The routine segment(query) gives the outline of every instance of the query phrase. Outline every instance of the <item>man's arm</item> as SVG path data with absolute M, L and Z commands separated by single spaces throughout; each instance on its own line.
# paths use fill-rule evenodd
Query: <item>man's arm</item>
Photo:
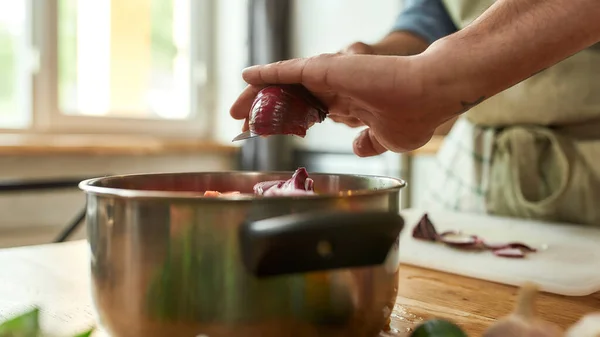
M 457 30 L 445 8 L 441 0 L 405 0 L 402 12 L 398 15 L 390 33 L 377 43 L 371 45 L 372 51 L 371 53 L 381 55 L 403 55 L 401 56 L 414 55 L 423 52 L 433 42 L 445 36 L 452 34 Z
M 457 31 L 457 29 L 444 5 L 441 0 L 405 0 L 403 10 L 398 16 L 392 28 L 392 32 L 408 32 L 419 37 L 429 44 L 434 42 L 439 39 L 449 35 Z
M 424 81 L 423 90 L 432 90 L 439 95 L 439 106 L 434 109 L 440 111 L 440 120 L 448 119 L 454 114 L 462 113 L 486 99 L 530 77 L 535 74 L 600 41 L 600 2 L 596 0 L 499 0 L 482 15 L 470 25 L 458 32 L 435 42 L 423 53 L 418 57 L 423 59 L 421 70 L 429 74 Z

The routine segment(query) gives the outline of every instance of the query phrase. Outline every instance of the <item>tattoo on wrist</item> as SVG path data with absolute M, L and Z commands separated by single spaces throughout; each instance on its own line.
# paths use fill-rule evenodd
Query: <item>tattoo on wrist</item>
M 467 101 L 461 101 L 462 109 L 456 114 L 461 114 L 469 110 L 475 106 L 479 104 L 484 101 L 486 97 L 484 96 L 480 96 L 479 98 L 474 101 L 471 102 Z

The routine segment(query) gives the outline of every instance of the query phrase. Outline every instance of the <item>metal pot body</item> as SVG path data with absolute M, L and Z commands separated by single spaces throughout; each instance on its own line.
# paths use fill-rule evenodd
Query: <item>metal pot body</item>
M 113 336 L 191 336 L 223 337 L 236 336 L 280 337 L 285 336 L 376 336 L 387 324 L 396 299 L 398 276 L 398 239 L 379 245 L 380 236 L 340 229 L 349 219 L 337 221 L 338 229 L 303 237 L 299 234 L 281 236 L 292 222 L 301 230 L 310 226 L 293 219 L 276 230 L 275 237 L 268 231 L 274 228 L 263 220 L 284 218 L 290 214 L 314 214 L 320 212 L 355 212 L 357 222 L 370 224 L 361 214 L 376 211 L 392 214 L 399 213 L 401 181 L 392 178 L 344 175 L 312 174 L 318 197 L 270 197 L 236 196 L 221 198 L 201 197 L 204 190 L 252 192 L 254 183 L 267 180 L 288 179 L 292 173 L 220 172 L 130 175 L 100 178 L 83 181 L 79 186 L 87 193 L 87 221 L 91 258 L 92 294 L 101 325 Z M 362 259 L 369 254 L 364 249 L 379 250 L 379 260 L 364 261 L 334 266 L 335 257 L 341 255 Z M 326 217 L 308 220 L 317 231 L 334 223 Z M 243 226 L 259 238 L 242 248 Z M 312 269 L 306 261 L 320 265 Z M 266 236 L 271 245 L 263 244 Z

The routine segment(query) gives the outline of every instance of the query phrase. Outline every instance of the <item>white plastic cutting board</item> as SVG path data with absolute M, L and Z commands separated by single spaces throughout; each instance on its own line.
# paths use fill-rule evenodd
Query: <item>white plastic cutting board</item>
M 433 224 L 439 232 L 447 230 L 459 230 L 467 234 L 474 234 L 494 242 L 507 241 L 518 241 L 537 248 L 538 252 L 528 254 L 524 259 L 500 258 L 488 251 L 482 252 L 471 252 L 459 250 L 440 244 L 412 239 L 412 230 L 426 211 L 415 209 L 407 209 L 400 212 L 405 220 L 405 228 L 401 234 L 400 249 L 400 262 L 421 267 L 515 286 L 519 286 L 526 281 L 535 282 L 543 291 L 570 296 L 584 296 L 600 291 L 600 229 L 574 225 L 555 224 L 517 219 L 441 211 L 427 212 Z

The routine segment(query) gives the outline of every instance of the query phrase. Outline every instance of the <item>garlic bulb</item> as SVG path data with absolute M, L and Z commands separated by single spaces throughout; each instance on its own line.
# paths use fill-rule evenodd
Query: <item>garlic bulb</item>
M 566 331 L 565 337 L 600 337 L 600 313 L 593 313 L 584 316 L 577 322 Z
M 492 326 L 488 330 L 484 332 L 483 337 L 563 337 L 563 332 L 557 325 L 547 322 L 535 317 L 535 298 L 538 291 L 538 287 L 531 283 L 526 283 L 520 288 L 518 298 L 517 305 L 513 313 L 508 316 L 502 318 Z

